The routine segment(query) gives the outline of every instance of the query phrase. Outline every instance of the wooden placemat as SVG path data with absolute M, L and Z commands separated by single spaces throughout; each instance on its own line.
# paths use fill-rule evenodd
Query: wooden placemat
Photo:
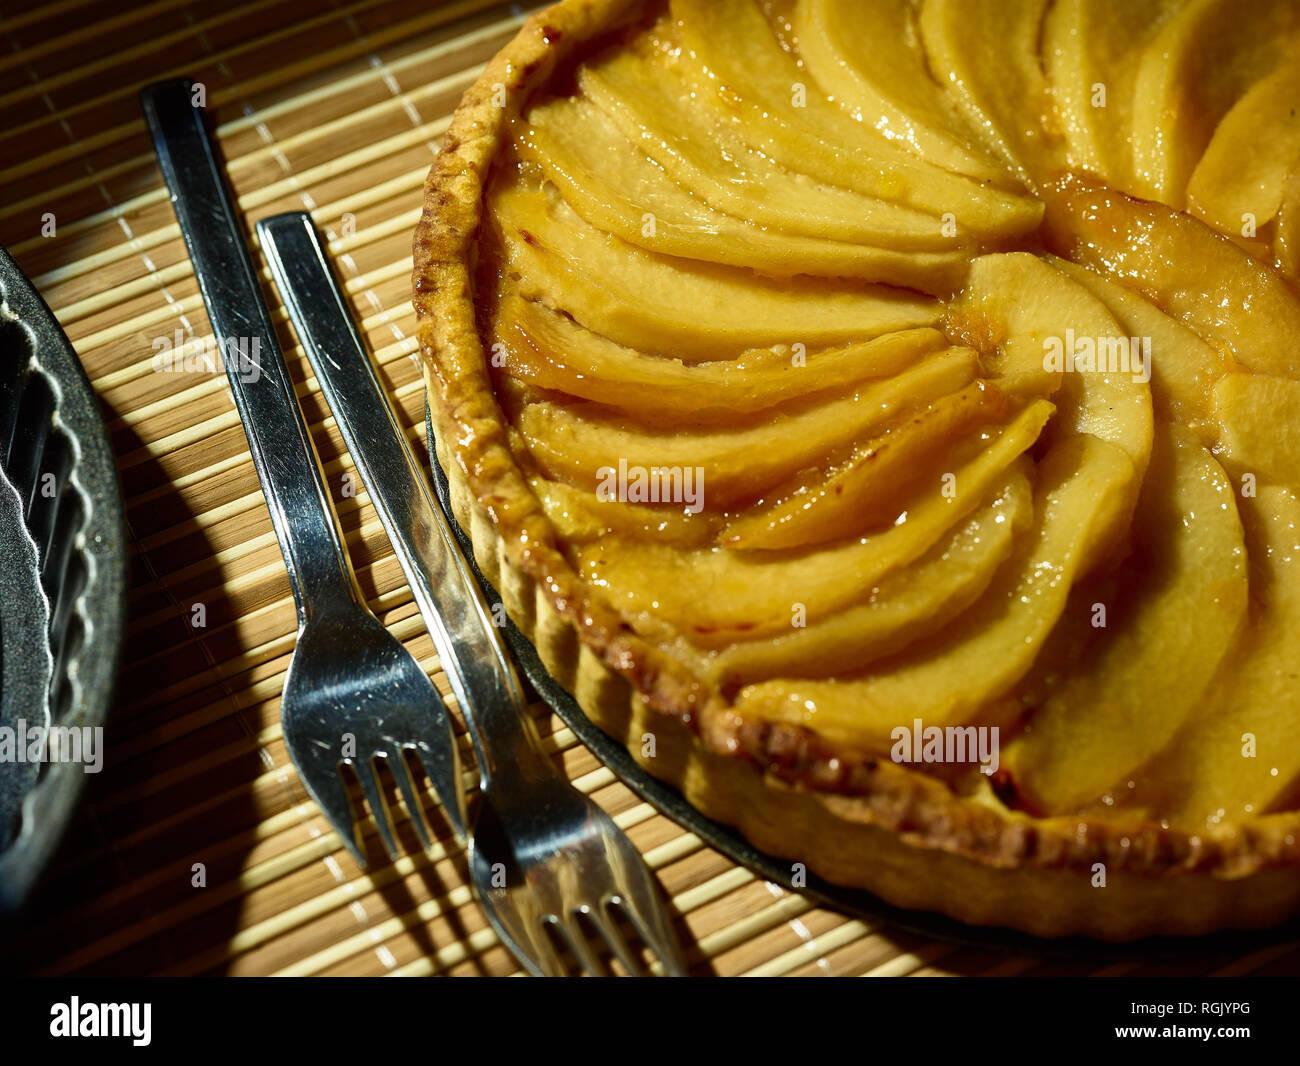
M 406 857 L 361 873 L 306 795 L 284 750 L 278 700 L 296 628 L 288 581 L 224 375 L 203 369 L 156 370 L 177 349 L 200 358 L 211 333 L 135 98 L 141 84 L 183 73 L 202 83 L 246 223 L 278 211 L 308 209 L 328 239 L 330 252 L 414 441 L 423 449 L 423 399 L 410 302 L 411 235 L 420 211 L 422 183 L 460 94 L 519 26 L 529 5 L 419 0 L 144 2 L 126 11 L 116 0 L 59 0 L 0 22 L 0 235 L 67 329 L 103 404 L 126 496 L 133 565 L 126 650 L 102 773 L 93 778 L 68 839 L 14 941 L 4 946 L 7 964 L 26 972 L 58 974 L 509 974 L 518 971 L 470 897 L 462 852 L 447 836 L 426 856 L 404 822 Z M 724 974 L 1275 974 L 1300 972 L 1300 943 L 1156 964 L 1138 958 L 1104 965 L 956 947 L 852 920 L 757 878 L 643 803 L 540 704 L 534 709 L 549 751 L 577 785 L 606 807 L 642 850 L 680 915 L 678 930 L 694 972 Z M 282 342 L 340 510 L 353 560 L 372 607 L 448 692 L 432 646 L 369 500 L 344 493 L 351 464 L 308 367 L 277 309 Z M 372 824 L 366 842 L 380 856 Z

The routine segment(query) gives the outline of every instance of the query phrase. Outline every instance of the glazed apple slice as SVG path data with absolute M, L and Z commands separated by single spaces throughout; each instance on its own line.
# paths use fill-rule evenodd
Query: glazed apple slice
M 1300 56 L 1292 56 L 1270 75 L 1260 80 L 1241 97 L 1218 125 L 1187 186 L 1187 206 L 1192 213 L 1225 234 L 1240 235 L 1248 221 L 1260 230 L 1277 215 L 1288 171 L 1300 158 L 1300 123 L 1296 119 L 1296 103 L 1300 98 Z
M 691 364 L 626 348 L 586 329 L 568 317 L 536 302 L 509 295 L 501 302 L 494 324 L 504 349 L 505 367 L 511 375 L 536 386 L 606 405 L 653 415 L 726 416 L 753 412 L 818 393 L 842 392 L 864 381 L 890 377 L 904 371 L 948 344 L 943 333 L 926 327 L 888 334 L 860 344 L 808 353 L 792 352 L 789 346 L 748 351 L 731 360 Z
M 1292 39 L 1300 28 L 1300 8 L 1291 0 L 1257 0 L 1246 12 L 1236 0 L 1192 0 L 1168 19 L 1141 54 L 1133 100 L 1132 133 L 1137 194 L 1179 208 L 1184 205 L 1187 182 L 1221 119 L 1263 71 L 1273 70 L 1286 56 Z
M 1038 43 L 1047 0 L 924 0 L 919 19 L 923 45 L 935 78 L 946 87 L 960 113 L 1025 184 L 1035 189 L 1067 168 L 1063 141 L 1058 128 L 1052 92 L 1039 63 Z
M 957 497 L 949 501 L 936 494 L 910 513 L 908 520 L 888 530 L 822 550 L 802 553 L 740 553 L 718 548 L 696 551 L 611 537 L 584 549 L 578 559 L 583 580 L 604 590 L 609 602 L 631 619 L 658 619 L 676 627 L 692 645 L 717 649 L 737 641 L 788 633 L 800 621 L 815 623 L 865 599 L 887 574 L 912 564 L 974 512 L 982 534 L 992 535 L 992 526 L 1024 520 L 1010 513 L 1020 500 L 1017 490 L 1025 474 L 1017 465 L 990 480 L 980 468 L 957 472 Z
M 992 345 L 994 380 L 1007 391 L 1016 391 L 1025 380 L 1032 395 L 1050 355 L 1060 355 L 1060 366 L 1052 365 L 1061 385 L 1051 394 L 1058 410 L 1053 429 L 1057 435 L 1087 434 L 1117 445 L 1131 457 L 1134 475 L 1126 489 L 1126 505 L 1112 512 L 1110 529 L 1098 531 L 1086 546 L 1080 572 L 1086 574 L 1109 561 L 1120 548 L 1149 456 L 1153 432 L 1150 390 L 1130 358 L 1126 363 L 1112 347 L 1127 336 L 1102 304 L 1084 288 L 1028 252 L 984 256 L 974 262 L 966 289 L 948 312 L 947 323 L 954 334 L 979 337 L 986 348 Z M 1081 357 L 1087 353 L 1085 341 L 1091 344 L 1094 360 L 1064 363 L 1067 346 Z
M 1102 273 L 1143 294 L 1242 367 L 1258 373 L 1300 378 L 1300 353 L 1292 339 L 1300 335 L 1300 302 L 1277 270 L 1254 259 L 1199 220 L 1159 204 L 1134 199 L 1109 188 L 1070 181 L 1056 187 L 1049 196 L 1044 237 L 1053 252 Z
M 800 53 L 810 74 L 832 98 L 866 126 L 930 162 L 981 181 L 1006 181 L 1008 173 L 990 154 L 970 145 L 970 131 L 930 74 L 919 41 L 913 5 L 907 0 L 877 0 L 871 4 L 853 0 L 798 0 L 792 16 Z
M 1138 367 L 1106 342 L 1129 339 L 1125 332 L 1099 300 L 1078 284 L 1029 252 L 981 256 L 972 265 L 967 287 L 947 310 L 944 322 L 952 335 L 988 354 L 993 379 L 1007 392 L 1054 396 L 1060 412 L 1058 421 L 1072 432 L 1092 434 L 1116 443 L 1128 452 L 1140 477 L 1151 447 L 1152 421 L 1150 396 Z M 1065 347 L 1073 337 L 1070 353 L 1077 361 L 1065 363 Z M 1086 362 L 1084 341 L 1090 343 L 1095 359 Z M 1059 367 L 1050 357 L 1060 355 Z
M 737 712 L 746 717 L 797 723 L 834 742 L 866 752 L 890 753 L 895 728 L 912 729 L 915 719 L 939 728 L 970 723 L 1003 728 L 1011 725 L 1019 705 L 1002 699 L 1031 667 L 1042 644 L 1058 620 L 1094 538 L 1112 526 L 1114 514 L 1126 507 L 1133 464 L 1124 450 L 1093 436 L 1069 436 L 1055 445 L 1039 465 L 1036 478 L 1033 528 L 978 602 L 932 639 L 876 664 L 863 675 L 832 680 L 770 680 L 741 688 L 734 701 Z
M 1073 169 L 1093 172 L 1114 187 L 1129 190 L 1135 189 L 1130 132 L 1137 67 L 1132 61 L 1182 0 L 1175 0 L 1057 0 L 1048 11 L 1044 24 L 1041 54 L 1056 101 Z
M 701 668 L 730 691 L 748 683 L 778 677 L 821 678 L 859 671 L 875 660 L 896 653 L 939 630 L 979 598 L 1013 550 L 1016 538 L 1025 534 L 1032 519 L 1032 491 L 1027 475 L 1011 481 L 1004 521 L 989 523 L 979 511 L 908 567 L 885 574 L 863 602 L 806 625 L 792 625 L 787 634 L 759 639 L 743 639 L 706 657 Z M 1026 458 L 1014 464 L 1024 473 L 1031 471 Z
M 520 157 L 537 162 L 572 207 L 590 223 L 649 250 L 685 258 L 748 267 L 768 276 L 783 277 L 805 274 L 881 281 L 943 295 L 961 286 L 967 258 L 959 252 L 916 252 L 801 236 L 758 226 L 715 210 L 687 191 L 625 137 L 613 120 L 583 96 L 552 99 L 533 106 L 515 142 Z
M 1229 374 L 1221 379 L 1214 388 L 1214 402 L 1221 429 L 1222 459 L 1236 475 L 1251 474 L 1258 482 L 1272 482 L 1300 490 L 1300 382 L 1257 375 Z
M 1017 397 L 1050 396 L 1060 389 L 1063 379 L 1062 368 L 1050 365 L 1046 357 L 1046 340 L 1062 334 L 1053 302 L 1044 299 L 1042 288 L 1024 283 L 1042 278 L 1037 257 L 1007 258 L 988 256 L 974 260 L 965 289 L 946 307 L 939 325 L 955 343 L 968 345 L 979 351 L 988 376 L 1008 395 Z M 1004 282 L 1014 287 L 1002 288 Z
M 654 159 L 672 179 L 717 210 L 792 234 L 920 251 L 950 250 L 960 244 L 954 233 L 946 233 L 941 216 L 909 207 L 895 199 L 868 196 L 779 167 L 701 115 L 702 109 L 679 79 L 661 65 L 653 65 L 632 51 L 618 50 L 581 67 L 577 78 L 583 93 L 616 123 L 624 136 Z
M 1273 260 L 1275 268 L 1288 277 L 1293 284 L 1300 281 L 1300 162 L 1289 171 L 1284 183 L 1282 197 L 1274 228 L 1273 245 Z
M 614 533 L 685 547 L 703 547 L 711 541 L 717 528 L 717 516 L 692 512 L 679 505 L 651 506 L 623 501 L 601 499 L 594 493 L 540 477 L 531 477 L 528 483 L 547 517 L 566 543 L 584 544 Z
M 655 429 L 636 427 L 624 413 L 580 403 L 563 404 L 547 401 L 523 404 L 517 422 L 540 469 L 550 477 L 593 491 L 602 479 L 601 470 L 617 467 L 620 460 L 637 469 L 686 468 L 703 470 L 706 506 L 714 511 L 754 498 L 804 468 L 848 448 L 856 440 L 872 434 L 913 408 L 966 386 L 974 377 L 978 365 L 974 351 L 954 348 L 931 357 L 892 378 L 864 385 L 854 392 L 789 414 L 775 414 L 742 428 L 687 430 L 652 417 Z
M 1251 571 L 1251 617 L 1229 668 L 1222 671 L 1192 717 L 1164 750 L 1133 774 L 1134 788 L 1117 790 L 1116 801 L 1160 811 L 1170 822 L 1196 830 L 1256 818 L 1292 797 L 1300 776 L 1300 747 L 1294 742 L 1300 711 L 1296 685 L 1296 633 L 1300 631 L 1300 505 L 1293 491 L 1277 486 L 1261 486 L 1256 497 L 1239 498 Z
M 1104 304 L 1127 336 L 1150 340 L 1150 367 L 1153 416 L 1188 426 L 1207 445 L 1211 445 L 1218 436 L 1218 426 L 1211 402 L 1210 391 L 1214 383 L 1226 370 L 1223 356 L 1180 322 L 1164 312 L 1140 294 L 1082 266 L 1050 255 L 1048 263 L 1085 288 Z
M 1245 615 L 1247 599 L 1246 554 L 1232 486 L 1211 453 L 1185 429 L 1165 423 L 1160 430 L 1134 522 L 1137 559 L 1123 571 L 1124 599 L 1110 605 L 1107 628 L 1095 631 L 1095 642 L 1079 665 L 1033 713 L 1026 730 L 1004 749 L 1006 766 L 1032 808 L 1049 814 L 1066 813 L 1099 801 L 1111 789 L 1122 790 L 1131 774 L 1166 744 L 1185 720 L 1197 709 L 1217 669 L 1234 644 Z
M 780 283 L 755 278 L 750 272 L 661 256 L 630 245 L 589 225 L 554 192 L 504 181 L 494 184 L 489 203 L 503 235 L 506 273 L 518 276 L 518 293 L 571 313 L 582 325 L 631 347 L 694 361 L 731 357 L 747 348 L 798 343 L 811 347 L 855 343 L 889 332 L 936 323 L 939 307 L 934 301 L 890 288 L 835 283 L 821 279 L 795 279 Z
M 656 56 L 665 73 L 678 72 L 705 109 L 704 126 L 728 130 L 791 172 L 804 173 L 824 183 L 904 204 L 937 216 L 952 215 L 958 240 L 973 235 L 981 241 L 1005 242 L 1033 231 L 1041 217 L 1041 205 L 1021 192 L 996 187 L 997 175 L 977 180 L 947 170 L 890 141 L 828 100 L 793 57 L 782 48 L 763 14 L 751 0 L 674 0 L 672 7 L 682 41 L 661 40 Z M 1001 176 L 1003 185 L 1011 181 L 1010 175 Z
M 945 471 L 951 477 L 960 457 L 997 445 L 1008 463 L 1032 446 L 1054 409 L 1048 401 L 1034 401 L 1009 424 L 978 430 L 1006 412 L 1005 397 L 981 381 L 942 399 L 860 447 L 844 462 L 808 480 L 801 479 L 793 490 L 774 490 L 775 502 L 732 520 L 719 534 L 718 543 L 736 549 L 783 549 L 823 543 L 889 525 L 920 496 L 941 492 Z

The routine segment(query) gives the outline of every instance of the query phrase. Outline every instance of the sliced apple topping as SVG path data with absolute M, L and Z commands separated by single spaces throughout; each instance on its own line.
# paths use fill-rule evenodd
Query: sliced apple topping
M 1020 506 L 1023 471 L 1003 468 L 999 477 L 988 479 L 981 467 L 957 473 L 958 496 L 950 500 L 935 493 L 902 522 L 888 530 L 817 551 L 801 553 L 741 553 L 719 548 L 693 551 L 613 537 L 584 549 L 580 556 L 581 574 L 630 617 L 651 616 L 671 623 L 693 644 L 716 649 L 741 640 L 790 632 L 799 620 L 816 622 L 868 597 L 884 576 L 920 558 L 978 507 L 980 527 L 991 534 L 992 526 L 1017 519 L 1008 510 Z
M 810 479 L 799 478 L 795 488 L 774 490 L 775 503 L 754 508 L 729 523 L 719 534 L 719 543 L 738 549 L 785 549 L 831 541 L 892 524 L 915 501 L 942 490 L 947 479 L 974 454 L 996 448 L 1009 464 L 1017 455 L 1032 446 L 1054 409 L 1048 401 L 1035 401 L 1008 425 L 978 430 L 1004 413 L 1005 397 L 985 383 L 978 382 L 960 392 L 944 398 L 856 450 L 844 462 Z
M 1300 490 L 1300 382 L 1256 375 L 1230 374 L 1220 380 L 1214 390 L 1214 399 L 1221 431 L 1223 461 L 1239 477 L 1248 476 L 1258 482 L 1274 483 Z
M 523 405 L 518 424 L 539 467 L 549 476 L 581 488 L 596 488 L 602 469 L 616 467 L 620 459 L 639 469 L 688 468 L 702 471 L 706 505 L 711 511 L 750 501 L 810 465 L 849 448 L 856 439 L 867 438 L 908 411 L 969 384 L 978 369 L 974 351 L 953 348 L 930 357 L 909 370 L 882 381 L 863 385 L 852 393 L 790 413 L 774 413 L 763 421 L 745 426 L 685 431 L 680 427 L 641 428 L 633 424 L 624 413 L 580 403 L 535 402 Z
M 1291 280 L 1292 284 L 1300 282 L 1300 161 L 1289 172 L 1284 182 L 1280 204 L 1274 228 L 1273 245 L 1273 265 Z
M 898 249 L 935 251 L 959 246 L 956 232 L 946 233 L 942 218 L 890 199 L 864 195 L 839 186 L 817 182 L 804 174 L 778 166 L 719 127 L 709 125 L 688 88 L 666 68 L 653 66 L 631 52 L 618 50 L 579 71 L 581 91 L 609 115 L 625 135 L 696 196 L 717 209 L 793 234 L 876 245 L 886 244 Z
M 781 283 L 755 279 L 750 273 L 661 256 L 630 245 L 589 225 L 557 195 L 515 183 L 499 182 L 489 198 L 505 244 L 507 272 L 518 276 L 518 292 L 571 313 L 583 325 L 629 346 L 697 361 L 726 357 L 748 348 L 777 344 L 833 345 L 857 342 L 892 331 L 934 324 L 940 311 L 936 302 L 896 289 L 842 285 L 819 279 L 796 279 Z
M 915 24 L 915 10 L 910 0 L 879 0 L 870 4 L 854 0 L 799 0 L 794 9 L 794 25 L 802 58 L 821 88 L 867 127 L 915 152 L 919 158 L 983 181 L 1006 181 L 1004 166 L 985 151 L 971 145 L 969 130 L 928 70 Z
M 496 332 L 503 346 L 506 370 L 530 384 L 614 407 L 645 412 L 650 419 L 666 416 L 724 417 L 747 414 L 820 393 L 842 392 L 865 381 L 893 377 L 948 345 L 942 332 L 926 327 L 891 333 L 859 344 L 804 353 L 788 345 L 747 351 L 730 360 L 690 363 L 632 350 L 589 331 L 561 313 L 515 295 L 503 300 L 496 315 Z
M 1063 813 L 1097 802 L 1112 789 L 1124 790 L 1129 775 L 1166 744 L 1186 719 L 1197 709 L 1221 661 L 1233 645 L 1245 615 L 1247 588 L 1245 547 L 1232 486 L 1207 449 L 1186 429 L 1166 424 L 1161 427 L 1134 523 L 1137 557 L 1124 568 L 1120 602 L 1112 602 L 1087 656 L 1087 667 L 1065 678 L 1031 717 L 1027 729 L 1004 749 L 1006 764 L 1017 786 L 1040 812 Z
M 1007 241 L 1030 233 L 1041 219 L 1041 204 L 1026 195 L 943 169 L 889 140 L 830 101 L 794 58 L 780 46 L 769 24 L 751 0 L 673 0 L 672 9 L 682 36 L 681 48 L 668 43 L 656 53 L 666 72 L 680 72 L 704 109 L 705 128 L 725 130 L 790 171 L 865 195 L 903 204 L 952 223 L 947 236 L 956 243 Z
M 1168 315 L 1143 296 L 1087 268 L 1053 256 L 1047 261 L 1085 288 L 1106 306 L 1130 341 L 1135 339 L 1143 345 L 1143 359 L 1149 372 L 1153 415 L 1183 424 L 1196 433 L 1205 444 L 1212 444 L 1219 433 L 1210 396 L 1213 385 L 1225 372 L 1224 357 L 1180 322 Z M 1144 348 L 1150 341 L 1149 354 Z
M 1045 19 L 1041 52 L 1054 96 L 1072 167 L 1095 174 L 1114 187 L 1131 192 L 1137 189 L 1130 133 L 1138 66 L 1131 60 L 1159 30 L 1164 21 L 1179 8 L 1183 0 L 1055 0 Z
M 1291 0 L 1256 0 L 1247 11 L 1235 0 L 1191 0 L 1170 17 L 1141 53 L 1133 100 L 1132 132 L 1137 194 L 1180 209 L 1184 205 L 1187 183 L 1221 118 L 1257 79 L 1285 59 L 1300 28 L 1300 8 Z
M 1093 436 L 1074 436 L 1059 442 L 1039 465 L 1035 493 L 1035 528 L 977 603 L 936 636 L 895 657 L 882 660 L 864 675 L 817 681 L 779 679 L 743 687 L 733 701 L 739 713 L 764 719 L 802 724 L 823 736 L 861 751 L 889 753 L 895 728 L 910 728 L 918 718 L 928 727 L 977 723 L 1001 728 L 1013 724 L 1001 699 L 1027 671 L 1061 613 L 1092 538 L 1109 525 L 1116 510 L 1122 508 L 1133 474 L 1132 462 L 1123 450 Z M 793 585 L 792 596 L 804 590 Z
M 1289 57 L 1274 73 L 1256 83 L 1222 119 L 1186 186 L 1188 210 L 1221 232 L 1232 236 L 1262 229 L 1276 216 L 1281 203 L 1287 174 L 1300 157 L 1300 126 L 1295 113 L 1300 94 L 1300 53 Z
M 649 250 L 691 259 L 748 267 L 764 275 L 789 277 L 804 274 L 882 281 L 938 294 L 953 292 L 964 276 L 968 259 L 961 252 L 919 252 L 797 235 L 759 226 L 713 209 L 679 184 L 625 137 L 613 120 L 583 96 L 550 99 L 531 108 L 516 144 L 521 157 L 538 163 L 571 206 L 590 223 Z
M 1102 303 L 1081 286 L 1028 252 L 984 256 L 973 263 L 968 286 L 948 311 L 947 322 L 954 334 L 981 333 L 995 345 L 994 380 L 1009 391 L 1034 391 L 1044 376 L 1061 382 L 1052 394 L 1058 412 L 1052 431 L 1057 438 L 1085 434 L 1114 444 L 1129 454 L 1132 476 L 1115 497 L 1123 502 L 1094 524 L 1094 536 L 1082 547 L 1077 569 L 1082 575 L 1107 566 L 1124 549 L 1124 540 L 1150 453 L 1153 429 L 1151 401 L 1145 370 L 1135 354 L 1139 339 L 1127 336 Z
M 967 287 L 947 311 L 945 320 L 954 337 L 969 338 L 993 352 L 993 378 L 1005 391 L 1055 395 L 1062 425 L 1074 432 L 1089 433 L 1118 444 L 1128 452 L 1140 477 L 1151 447 L 1152 415 L 1144 369 L 1129 337 L 1101 303 L 1084 288 L 1029 253 L 984 255 L 973 263 Z
M 483 363 L 512 459 L 585 595 L 701 683 L 710 710 L 802 726 L 834 748 L 885 757 L 899 728 L 998 726 L 1009 780 L 1026 815 L 1165 819 L 1196 831 L 1300 804 L 1296 634 L 1300 632 L 1300 168 L 1300 2 L 1263 0 L 1247 13 L 1235 0 L 671 0 L 599 41 L 523 102 L 488 179 L 474 284 Z M 965 794 L 964 771 L 933 770 Z
M 1052 91 L 1042 71 L 1037 49 L 1047 0 L 923 0 L 919 22 L 922 38 L 934 76 L 945 85 L 972 130 L 1009 165 L 1024 183 L 1035 189 L 1065 170 L 1066 158 Z
M 1171 823 L 1202 831 L 1223 822 L 1236 823 L 1266 813 L 1293 795 L 1300 776 L 1300 747 L 1295 742 L 1296 633 L 1300 631 L 1300 503 L 1292 489 L 1263 485 L 1254 497 L 1239 497 L 1249 559 L 1251 614 L 1242 639 L 1234 645 L 1232 669 L 1223 671 L 1170 744 L 1132 775 L 1133 786 L 1116 789 L 1116 802 L 1157 811 Z
M 1032 521 L 1032 490 L 1027 476 L 1029 461 L 1021 458 L 1016 465 L 1023 475 L 1010 481 L 1010 495 L 1002 512 L 1005 520 L 989 522 L 984 511 L 978 511 L 908 567 L 888 572 L 859 604 L 801 626 L 793 616 L 789 633 L 760 639 L 746 637 L 714 653 L 702 667 L 732 691 L 742 684 L 778 677 L 822 678 L 857 672 L 881 657 L 893 654 L 936 632 L 979 599 Z
M 602 499 L 593 491 L 580 489 L 540 477 L 529 478 L 529 485 L 551 523 L 566 541 L 582 545 L 610 533 L 639 537 L 683 547 L 702 547 L 713 539 L 719 520 L 717 516 L 688 511 L 689 502 L 664 506 L 651 506 L 614 499 Z
M 1293 339 L 1300 335 L 1300 301 L 1277 271 L 1254 259 L 1199 220 L 1155 203 L 1136 200 L 1105 187 L 1075 182 L 1062 185 L 1049 197 L 1045 237 L 1052 250 L 1146 295 L 1242 367 L 1253 372 L 1300 378 L 1300 352 Z

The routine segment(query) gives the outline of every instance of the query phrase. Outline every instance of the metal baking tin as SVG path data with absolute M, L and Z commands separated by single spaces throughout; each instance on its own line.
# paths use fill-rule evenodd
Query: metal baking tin
M 0 726 L 29 730 L 37 725 L 95 730 L 103 758 L 103 732 L 122 644 L 125 609 L 126 547 L 122 500 L 108 435 L 89 381 L 69 341 L 50 310 L 9 254 L 0 248 L 0 719 Z M 28 896 L 64 833 L 87 777 L 85 759 L 18 761 L 16 754 L 0 765 L 0 913 L 15 911 Z

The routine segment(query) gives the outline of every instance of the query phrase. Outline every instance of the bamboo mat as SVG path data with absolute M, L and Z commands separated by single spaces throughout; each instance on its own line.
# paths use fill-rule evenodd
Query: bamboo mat
M 446 835 L 430 855 L 418 852 L 407 824 L 405 857 L 361 873 L 306 795 L 284 750 L 278 700 L 295 632 L 288 582 L 224 374 L 153 371 L 154 340 L 180 338 L 195 351 L 211 333 L 135 99 L 142 83 L 183 73 L 201 81 L 246 222 L 281 210 L 308 209 L 329 240 L 329 249 L 413 439 L 423 448 L 423 399 L 409 298 L 410 248 L 425 176 L 459 96 L 523 21 L 522 8 L 473 0 L 441 4 L 427 0 L 224 0 L 220 2 L 59 0 L 0 22 L 0 236 L 57 313 L 98 392 L 119 461 L 131 541 L 130 624 L 104 770 L 91 784 L 62 851 L 5 961 L 21 971 L 58 974 L 411 975 L 517 972 L 470 896 L 462 853 Z M 610 811 L 640 847 L 672 901 L 691 968 L 701 974 L 827 975 L 1300 973 L 1300 945 L 1293 941 L 1246 955 L 1228 952 L 1167 964 L 1078 962 L 958 947 L 853 920 L 754 877 L 639 800 L 540 704 L 534 708 L 547 748 L 573 781 Z M 337 497 L 358 578 L 375 611 L 448 691 L 438 660 L 368 499 Z M 309 369 L 277 309 L 281 337 L 330 482 L 338 490 L 351 465 Z

